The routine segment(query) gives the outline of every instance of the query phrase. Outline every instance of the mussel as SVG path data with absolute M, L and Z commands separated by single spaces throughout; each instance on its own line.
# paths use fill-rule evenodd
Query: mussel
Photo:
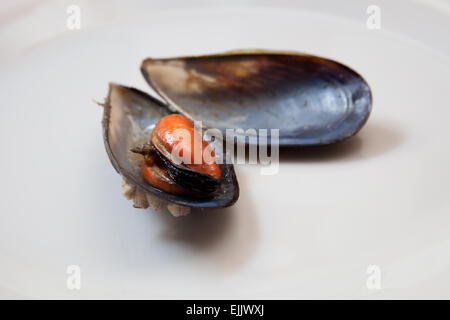
M 228 139 L 228 129 L 237 130 L 243 135 L 246 143 L 251 144 L 260 141 L 248 139 L 252 129 L 279 129 L 278 140 L 269 138 L 267 144 L 286 146 L 308 146 L 334 143 L 349 138 L 358 132 L 368 119 L 372 106 L 372 96 L 369 86 L 360 75 L 345 65 L 328 59 L 301 53 L 254 50 L 247 50 L 200 56 L 157 59 L 149 57 L 143 61 L 141 67 L 142 74 L 164 103 L 141 91 L 111 83 L 104 107 L 103 132 L 106 149 L 114 167 L 124 178 L 122 188 L 125 197 L 133 200 L 136 207 L 145 207 L 149 205 L 167 206 L 174 215 L 185 214 L 190 207 L 208 208 L 231 206 L 239 197 L 239 188 L 233 166 L 226 158 L 226 152 L 212 153 L 212 159 L 221 159 L 220 163 L 192 164 L 175 157 L 173 151 L 177 144 L 171 140 L 176 129 L 184 128 L 196 136 L 195 129 L 191 121 L 201 121 L 203 129 L 213 128 L 219 129 L 223 138 Z M 201 149 L 209 151 L 207 143 L 201 139 Z
M 144 162 L 142 166 L 142 173 L 145 180 L 154 186 L 167 192 L 178 194 L 190 194 L 201 197 L 216 191 L 220 184 L 222 177 L 221 170 L 217 162 L 214 151 L 208 143 L 201 136 L 189 119 L 182 115 L 178 114 L 171 114 L 160 119 L 151 133 L 151 137 L 150 142 L 132 149 L 132 152 L 138 153 L 144 156 Z
M 141 71 L 150 85 L 166 102 L 171 111 L 181 113 L 193 120 L 202 120 L 205 127 L 221 129 L 225 137 L 227 128 L 256 128 L 279 129 L 279 146 L 303 146 L 334 143 L 349 138 L 359 131 L 368 119 L 371 110 L 372 98 L 369 86 L 361 76 L 345 65 L 328 59 L 300 53 L 257 50 L 246 50 L 210 55 L 159 59 L 155 58 L 147 58 L 142 62 Z
M 170 128 L 164 120 L 170 120 L 168 124 L 173 124 L 173 117 L 182 117 L 191 124 L 189 120 L 179 115 L 172 115 L 165 105 L 145 93 L 138 90 L 111 83 L 109 87 L 109 92 L 104 104 L 103 133 L 106 150 L 115 169 L 124 179 L 122 191 L 127 198 L 133 199 L 136 207 L 145 207 L 150 206 L 163 207 L 168 204 L 171 212 L 185 212 L 184 207 L 210 208 L 231 206 L 239 197 L 239 188 L 233 166 L 225 161 L 216 161 L 221 163 L 208 164 L 202 163 L 205 168 L 200 168 L 194 163 L 191 168 L 183 163 L 176 163 L 171 157 L 169 146 L 165 144 L 168 140 L 164 138 L 164 129 Z M 211 152 L 215 157 L 225 157 L 225 154 L 215 154 Z M 159 181 L 160 185 L 148 182 Z M 150 133 L 152 138 L 149 143 Z

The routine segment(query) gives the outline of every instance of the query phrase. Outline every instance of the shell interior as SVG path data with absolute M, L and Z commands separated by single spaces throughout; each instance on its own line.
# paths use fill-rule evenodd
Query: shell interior
M 138 90 L 111 83 L 109 87 L 109 93 L 104 106 L 103 125 L 103 134 L 105 146 L 110 159 L 116 171 L 126 178 L 128 182 L 145 192 L 155 195 L 169 202 L 191 207 L 207 208 L 231 206 L 239 197 L 239 189 L 235 173 L 232 165 L 226 164 L 220 165 L 222 172 L 223 178 L 217 191 L 201 198 L 184 195 L 169 194 L 148 184 L 142 177 L 141 168 L 143 157 L 129 150 L 148 141 L 150 133 L 160 118 L 171 113 L 165 105 L 147 94 Z

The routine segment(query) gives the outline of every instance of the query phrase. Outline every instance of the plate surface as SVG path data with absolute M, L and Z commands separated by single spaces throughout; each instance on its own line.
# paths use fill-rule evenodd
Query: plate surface
M 448 146 L 450 110 L 448 103 L 450 68 L 449 54 L 441 44 L 445 37 L 428 37 L 428 46 L 407 36 L 385 30 L 366 29 L 364 7 L 356 20 L 303 10 L 240 7 L 179 11 L 150 11 L 140 24 L 121 24 L 76 32 L 38 47 L 19 57 L 0 71 L 0 131 L 2 182 L 0 208 L 0 295 L 7 297 L 65 298 L 337 298 L 450 297 L 450 197 L 450 150 Z M 371 86 L 374 100 L 372 116 L 358 135 L 343 143 L 318 149 L 280 152 L 279 172 L 273 175 L 261 175 L 258 165 L 235 165 L 241 191 L 239 201 L 231 208 L 210 212 L 200 212 L 181 219 L 152 212 L 133 209 L 120 193 L 121 179 L 110 164 L 103 145 L 101 123 L 102 111 L 91 99 L 103 100 L 110 81 L 126 84 L 148 92 L 148 87 L 139 71 L 140 62 L 147 56 L 173 56 L 219 52 L 238 48 L 264 48 L 301 51 L 337 60 L 359 71 Z M 67 290 L 68 265 L 78 265 L 81 269 L 81 290 Z M 381 290 L 366 285 L 374 270 L 380 271 Z M 390 12 L 405 12 L 386 3 L 382 8 L 387 20 Z M 423 26 L 432 25 L 436 17 L 420 15 Z

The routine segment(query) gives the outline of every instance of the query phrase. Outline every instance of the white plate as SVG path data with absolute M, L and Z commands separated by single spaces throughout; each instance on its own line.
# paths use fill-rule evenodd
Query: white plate
M 426 46 L 408 36 L 383 30 L 368 30 L 365 25 L 365 16 L 359 21 L 299 10 L 261 8 L 257 9 L 212 9 L 172 12 L 149 12 L 147 20 L 76 32 L 36 48 L 2 68 L 0 75 L 1 184 L 0 219 L 0 293 L 5 297 L 64 298 L 368 298 L 416 297 L 450 298 L 450 214 L 449 124 L 450 60 L 440 37 L 434 50 L 430 38 Z M 338 60 L 360 72 L 372 87 L 374 99 L 373 112 L 367 124 L 357 136 L 346 143 L 314 151 L 282 152 L 279 174 L 262 177 L 258 166 L 236 166 L 242 194 L 236 205 L 226 210 L 197 214 L 182 218 L 134 209 L 121 195 L 119 177 L 110 164 L 103 146 L 100 122 L 102 110 L 91 99 L 101 100 L 107 94 L 107 82 L 113 81 L 150 91 L 139 71 L 140 60 L 147 56 L 168 56 L 217 52 L 237 48 L 262 48 L 298 50 Z M 68 265 L 78 265 L 81 269 L 81 290 L 69 290 L 66 285 Z M 377 275 L 379 269 L 381 290 L 369 285 Z M 387 4 L 383 12 L 390 12 Z

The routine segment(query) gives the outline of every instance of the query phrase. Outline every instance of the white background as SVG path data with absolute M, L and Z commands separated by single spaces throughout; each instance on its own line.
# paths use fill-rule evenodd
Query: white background
M 449 99 L 450 85 L 450 3 L 444 0 L 426 1 L 139 1 L 6 1 L 0 2 L 0 137 L 2 178 L 0 208 L 0 297 L 9 298 L 396 298 L 450 298 L 450 199 Z M 373 113 L 367 124 L 356 137 L 342 144 L 317 150 L 282 151 L 279 174 L 261 177 L 258 166 L 237 166 L 241 192 L 239 202 L 230 209 L 197 213 L 181 219 L 148 211 L 135 210 L 120 194 L 120 178 L 111 167 L 102 144 L 100 127 L 101 111 L 91 100 L 105 97 L 108 80 L 150 91 L 137 68 L 145 56 L 168 56 L 216 52 L 237 48 L 266 48 L 304 51 L 344 62 L 362 74 L 371 86 L 374 97 Z M 82 289 L 71 291 L 66 288 L 66 267 L 73 264 L 80 265 L 82 272 Z M 72 3 L 81 7 L 81 31 L 71 31 L 66 28 L 67 8 Z M 381 30 L 366 29 L 367 5 L 376 4 L 381 8 Z M 366 284 L 370 264 L 381 268 L 381 290 L 369 290 Z

